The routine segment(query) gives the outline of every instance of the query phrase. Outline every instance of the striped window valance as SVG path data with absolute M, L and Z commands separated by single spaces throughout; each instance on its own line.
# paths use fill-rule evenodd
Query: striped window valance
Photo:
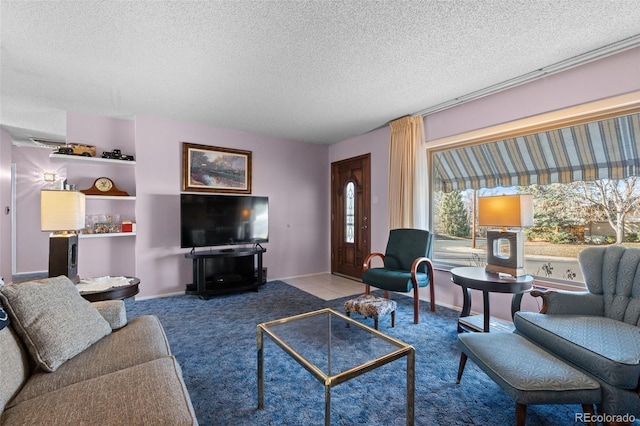
M 640 113 L 627 115 L 498 141 L 467 146 L 434 153 L 433 161 L 434 179 L 434 190 L 444 191 L 519 186 L 534 184 L 566 183 L 574 181 L 589 181 L 603 179 L 622 179 L 639 174 L 640 168 Z

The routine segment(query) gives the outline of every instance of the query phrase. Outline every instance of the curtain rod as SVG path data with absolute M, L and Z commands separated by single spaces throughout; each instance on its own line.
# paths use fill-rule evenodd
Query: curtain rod
M 640 46 L 640 34 L 628 38 L 568 59 L 520 76 L 459 97 L 417 112 L 411 115 L 421 115 L 423 116 L 437 112 L 468 102 L 490 95 L 557 73 L 627 50 Z

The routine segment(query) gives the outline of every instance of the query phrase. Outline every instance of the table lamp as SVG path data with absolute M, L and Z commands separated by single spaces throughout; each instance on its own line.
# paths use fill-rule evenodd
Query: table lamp
M 41 230 L 53 232 L 50 236 L 49 259 L 49 277 L 65 275 L 75 283 L 79 282 L 78 269 L 78 236 L 76 231 L 85 227 L 85 194 L 78 191 L 54 190 L 41 190 Z
M 504 273 L 517 277 L 525 275 L 524 266 L 524 234 L 520 228 L 533 225 L 533 196 L 526 194 L 491 196 L 478 198 L 478 225 L 483 226 L 500 226 L 502 230 L 487 230 L 487 264 L 485 268 L 486 272 L 495 273 Z M 507 230 L 511 227 L 519 229 Z

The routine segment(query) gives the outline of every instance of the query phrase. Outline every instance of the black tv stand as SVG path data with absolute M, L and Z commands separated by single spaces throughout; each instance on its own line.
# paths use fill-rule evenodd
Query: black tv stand
M 229 249 L 194 251 L 185 254 L 185 258 L 192 259 L 193 267 L 193 282 L 186 285 L 185 294 L 196 295 L 206 300 L 211 296 L 249 290 L 257 291 L 258 287 L 266 283 L 266 269 L 262 265 L 262 255 L 267 249 L 261 248 L 251 248 Z

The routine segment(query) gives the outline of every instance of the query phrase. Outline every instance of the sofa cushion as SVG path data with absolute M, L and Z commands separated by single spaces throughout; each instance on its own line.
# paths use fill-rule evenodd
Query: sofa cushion
M 82 298 L 73 284 L 66 276 L 53 278 L 0 286 L 0 300 L 9 314 L 12 323 L 36 362 L 43 370 L 52 372 L 69 359 L 78 354 L 112 331 L 110 325 L 89 302 Z
M 517 332 L 529 338 L 533 341 L 613 386 L 629 389 L 637 388 L 640 376 L 640 328 L 623 322 L 604 317 L 575 315 L 552 315 L 521 311 L 515 314 L 514 321 Z
M 73 384 L 124 369 L 156 359 L 170 355 L 170 349 L 163 329 L 157 317 L 153 316 L 142 316 L 133 319 L 124 327 L 103 338 L 84 351 L 60 366 L 54 374 L 48 373 L 41 370 L 36 370 L 13 401 L 9 403 L 8 407 L 14 406 L 24 401 Z
M 0 331 L 0 376 L 1 380 L 0 391 L 0 412 L 4 410 L 5 406 L 18 392 L 28 378 L 30 373 L 30 368 L 28 358 L 26 351 L 12 327 L 8 327 Z
M 92 302 L 92 304 L 109 324 L 113 331 L 124 327 L 127 323 L 126 308 L 123 300 L 106 300 L 104 301 Z
M 178 425 L 193 425 L 197 423 L 189 397 L 183 381 L 181 371 L 174 357 L 168 356 L 58 389 L 8 409 L 3 413 L 0 422 L 3 426 L 16 425 Z
M 410 292 L 413 288 L 413 283 L 411 279 L 411 272 L 398 270 L 393 270 L 385 268 L 370 268 L 363 272 L 363 282 L 377 288 L 381 288 L 397 292 Z M 429 279 L 427 273 L 418 272 L 416 275 L 419 287 L 426 287 L 429 283 Z

